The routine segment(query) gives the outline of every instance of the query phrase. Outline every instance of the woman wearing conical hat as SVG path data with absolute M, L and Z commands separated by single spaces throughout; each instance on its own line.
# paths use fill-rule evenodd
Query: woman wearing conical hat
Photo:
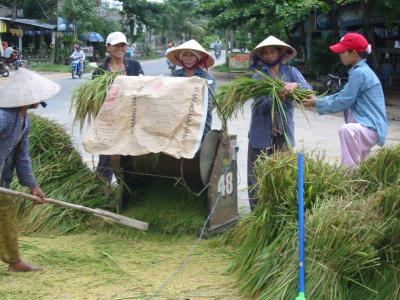
M 269 76 L 283 80 L 286 83 L 283 92 L 280 96 L 284 110 L 285 116 L 275 111 L 275 116 L 272 116 L 272 101 L 267 95 L 255 98 L 253 107 L 249 132 L 248 157 L 248 187 L 254 186 L 256 182 L 254 175 L 254 163 L 262 151 L 268 154 L 290 148 L 294 146 L 294 142 L 293 99 L 287 97 L 295 88 L 311 89 L 311 87 L 306 81 L 302 75 L 295 67 L 286 65 L 285 63 L 296 56 L 297 52 L 294 48 L 273 36 L 269 36 L 251 51 L 250 56 L 253 60 L 253 68 L 260 64 L 262 65 L 261 72 Z M 249 199 L 251 210 L 255 207 L 258 202 L 255 191 L 253 192 L 249 191 Z M 255 74 L 253 78 L 258 79 L 262 79 L 262 74 Z
M 10 185 L 15 168 L 20 184 L 28 187 L 33 195 L 40 197 L 40 203 L 45 203 L 45 196 L 43 192 L 37 184 L 33 175 L 31 161 L 28 148 L 28 138 L 30 123 L 29 116 L 26 111 L 31 108 L 37 108 L 39 104 L 45 105 L 44 100 L 52 97 L 60 91 L 60 86 L 50 80 L 24 68 L 19 68 L 15 75 L 9 79 L 4 88 L 0 90 L 0 186 L 6 188 Z M 5 194 L 0 193 L 0 259 L 9 265 L 9 271 L 18 272 L 39 271 L 41 268 L 33 266 L 21 260 L 18 247 L 17 208 L 14 200 Z
M 212 118 L 212 99 L 211 92 L 214 93 L 216 85 L 214 77 L 207 70 L 214 64 L 214 60 L 198 42 L 193 39 L 182 44 L 170 51 L 167 55 L 167 58 L 171 63 L 183 67 L 177 70 L 172 73 L 172 76 L 179 77 L 186 77 L 197 76 L 209 80 L 209 85 L 212 91 L 209 93 L 208 106 L 208 110 L 205 128 L 203 133 L 203 137 L 211 130 Z

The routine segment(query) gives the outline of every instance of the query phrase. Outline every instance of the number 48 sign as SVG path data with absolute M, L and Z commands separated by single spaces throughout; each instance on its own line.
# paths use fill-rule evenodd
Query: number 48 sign
M 233 190 L 233 176 L 232 172 L 227 172 L 226 174 L 222 174 L 218 182 L 218 189 L 217 191 L 223 196 L 232 194 Z

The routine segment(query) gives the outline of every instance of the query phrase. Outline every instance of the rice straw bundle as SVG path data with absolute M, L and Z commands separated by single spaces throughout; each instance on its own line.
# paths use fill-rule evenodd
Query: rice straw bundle
M 349 299 L 349 293 L 355 287 L 369 291 L 369 295 L 375 295 L 374 291 L 369 290 L 365 285 L 362 273 L 376 273 L 380 263 L 378 252 L 374 246 L 382 239 L 385 224 L 378 221 L 378 216 L 372 204 L 366 201 L 358 200 L 347 200 L 340 198 L 333 198 L 318 204 L 319 208 L 306 216 L 307 232 L 307 295 L 313 299 L 332 299 L 345 300 Z M 247 286 L 247 290 L 254 296 L 258 293 L 258 299 L 295 299 L 297 292 L 297 267 L 296 260 L 297 254 L 296 223 L 290 222 L 284 229 L 278 239 L 266 247 L 254 260 L 255 262 L 247 276 L 241 278 Z
M 108 92 L 109 88 L 113 82 L 118 73 L 108 72 L 104 72 L 101 76 L 95 78 L 95 79 L 86 81 L 85 83 L 81 85 L 73 92 L 72 99 L 72 108 L 75 112 L 74 123 L 79 123 L 81 131 L 86 121 L 89 124 L 97 115 L 105 100 Z
M 111 189 L 89 169 L 73 146 L 70 136 L 55 122 L 30 113 L 31 121 L 30 144 L 29 144 L 34 173 L 39 185 L 48 197 L 84 205 L 90 207 L 108 208 L 114 206 L 113 193 Z M 86 227 L 86 221 L 91 217 L 74 210 L 67 210 L 53 205 L 33 206 L 29 202 L 23 201 L 20 206 L 20 213 L 23 217 L 22 228 L 27 232 L 32 232 L 44 229 L 64 233 L 81 230 Z M 17 187 L 16 179 L 13 183 L 13 188 Z
M 383 149 L 369 159 L 372 163 L 361 166 L 358 174 L 346 176 L 343 168 L 325 164 L 314 157 L 306 157 L 305 174 L 305 191 L 307 238 L 307 293 L 310 298 L 318 299 L 383 300 L 400 298 L 400 205 L 400 173 L 395 171 L 397 163 L 400 159 L 400 146 L 390 149 Z M 235 259 L 231 269 L 237 275 L 242 289 L 249 295 L 256 299 L 295 299 L 297 292 L 297 245 L 296 198 L 296 163 L 294 154 L 280 153 L 271 157 L 260 157 L 256 164 L 256 172 L 258 180 L 258 192 L 261 202 L 252 215 L 240 222 L 230 233 L 226 240 L 237 247 Z M 384 171 L 384 165 L 390 163 L 394 164 Z
M 397 182 L 400 177 L 400 147 L 386 148 L 387 147 L 380 149 L 378 153 L 361 162 L 359 167 L 359 171 L 357 177 L 365 181 L 367 190 L 369 192 L 374 192 L 383 187 L 387 187 L 392 185 Z
M 218 112 L 221 116 L 221 119 L 226 120 L 236 117 L 237 113 L 241 110 L 246 102 L 251 98 L 259 96 L 266 95 L 272 99 L 272 108 L 271 112 L 273 117 L 275 111 L 283 112 L 283 108 L 281 100 L 279 96 L 286 84 L 281 80 L 273 78 L 259 71 L 257 71 L 263 78 L 262 80 L 252 79 L 254 78 L 243 77 L 236 79 L 229 84 L 220 88 L 216 96 L 216 100 L 220 111 Z M 315 93 L 310 90 L 296 88 L 293 93 L 287 96 L 288 99 L 294 99 L 301 107 L 303 100 L 308 98 Z M 222 125 L 226 130 L 226 123 Z

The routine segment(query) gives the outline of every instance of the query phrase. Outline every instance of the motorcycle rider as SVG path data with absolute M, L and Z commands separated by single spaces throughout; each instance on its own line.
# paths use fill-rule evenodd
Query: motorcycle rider
M 219 59 L 220 55 L 221 57 L 221 52 L 222 44 L 219 38 L 218 38 L 216 42 L 214 44 L 214 52 L 216 59 Z
M 168 66 L 168 69 L 172 70 L 171 71 L 172 74 L 175 69 L 176 69 L 177 65 L 172 63 L 168 58 L 166 60 Z M 175 46 L 173 42 L 170 42 L 168 45 L 168 47 L 165 52 L 165 56 L 167 57 L 167 55 L 169 52 L 175 48 Z
M 85 56 L 84 52 L 81 48 L 79 44 L 75 44 L 74 46 L 74 50 L 70 57 L 73 60 L 77 60 L 78 58 L 80 63 L 79 66 L 79 70 L 78 74 L 79 74 L 83 73 L 84 67 Z

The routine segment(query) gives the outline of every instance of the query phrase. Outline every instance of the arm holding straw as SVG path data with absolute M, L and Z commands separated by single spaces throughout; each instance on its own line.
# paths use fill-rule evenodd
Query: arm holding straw
M 345 110 L 350 107 L 355 103 L 360 91 L 361 87 L 363 81 L 359 80 L 350 80 L 349 76 L 349 80 L 342 90 L 337 93 L 332 95 L 319 98 L 312 96 L 303 103 L 307 107 L 316 107 L 319 114 L 326 114 L 340 112 Z

